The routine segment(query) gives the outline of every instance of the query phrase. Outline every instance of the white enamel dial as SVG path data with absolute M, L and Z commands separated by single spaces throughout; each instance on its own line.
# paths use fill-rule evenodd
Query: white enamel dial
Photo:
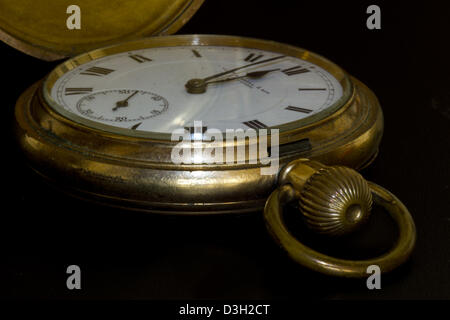
M 179 128 L 193 127 L 194 121 L 202 121 L 203 127 L 223 130 L 273 127 L 312 116 L 332 106 L 344 94 L 340 82 L 327 71 L 311 62 L 294 57 L 286 56 L 262 63 L 258 63 L 272 58 L 281 57 L 279 53 L 254 49 L 224 46 L 175 46 L 143 49 L 106 56 L 79 66 L 62 75 L 53 85 L 50 94 L 56 103 L 71 113 L 102 124 L 134 130 L 164 133 L 170 133 Z M 198 94 L 189 93 L 185 86 L 189 80 L 197 78 L 203 79 L 222 72 L 251 64 L 253 65 L 214 79 L 214 81 L 238 78 L 233 80 L 208 84 L 206 92 Z M 262 76 L 254 77 L 244 75 L 261 71 L 269 71 Z

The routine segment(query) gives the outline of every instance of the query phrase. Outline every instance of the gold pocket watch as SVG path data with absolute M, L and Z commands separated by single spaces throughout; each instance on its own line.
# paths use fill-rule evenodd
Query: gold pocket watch
M 326 274 L 350 277 L 364 277 L 369 265 L 378 265 L 383 273 L 392 270 L 408 258 L 415 244 L 415 227 L 408 210 L 395 196 L 381 187 L 366 181 L 355 171 L 369 165 L 376 156 L 383 129 L 382 111 L 375 96 L 366 86 L 326 59 L 309 51 L 277 42 L 232 36 L 204 35 L 179 35 L 134 39 L 119 37 L 118 43 L 78 55 L 62 63 L 44 79 L 23 93 L 16 105 L 16 130 L 18 142 L 33 169 L 47 180 L 73 195 L 112 206 L 161 214 L 195 215 L 236 214 L 263 210 L 269 232 L 294 260 L 307 267 Z M 343 260 L 324 255 L 305 246 L 292 236 L 284 222 L 282 208 L 290 202 L 298 202 L 305 224 L 313 230 L 331 237 L 348 233 L 362 225 L 369 217 L 372 203 L 384 207 L 398 224 L 400 237 L 394 247 L 381 257 L 362 261 Z M 27 40 L 3 26 L 4 40 L 29 53 L 43 57 L 74 51 L 73 38 L 53 49 L 32 34 Z M 186 1 L 178 7 L 179 15 L 173 15 L 172 1 L 141 1 L 160 5 L 169 12 L 162 23 L 181 26 L 203 1 Z M 161 29 L 153 25 L 152 34 Z M 30 42 L 39 44 L 30 50 Z M 99 5 L 102 1 L 90 1 Z

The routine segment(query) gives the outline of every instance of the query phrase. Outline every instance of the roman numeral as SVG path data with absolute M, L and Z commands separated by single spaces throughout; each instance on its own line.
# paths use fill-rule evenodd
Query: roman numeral
M 132 126 L 131 128 L 132 130 L 136 130 L 142 123 L 141 121 L 140 123 L 138 123 Z
M 129 55 L 130 58 L 140 63 L 142 63 L 148 61 L 152 61 L 152 59 L 145 57 L 141 55 Z
M 310 72 L 311 71 L 301 66 L 296 66 L 294 67 L 282 70 L 282 72 L 289 76 Z
M 289 106 L 284 109 L 288 110 L 304 113 L 308 114 L 312 112 L 313 110 L 305 108 L 297 107 L 293 106 Z
M 267 128 L 269 127 L 258 120 L 255 120 L 257 119 L 245 122 L 242 123 L 249 127 L 253 129 L 262 129 Z
M 195 131 L 195 127 L 184 127 L 184 129 L 188 131 L 190 134 L 194 134 L 196 133 Z M 202 134 L 203 134 L 207 131 L 207 127 L 206 126 L 202 126 Z
M 107 75 L 116 70 L 114 70 L 106 68 L 98 67 L 92 67 L 80 73 L 81 74 L 85 75 L 100 76 Z
M 257 56 L 253 53 L 249 54 L 244 60 L 250 62 L 254 62 L 258 60 L 264 56 L 264 55 L 261 54 Z
M 92 92 L 93 88 L 65 88 L 65 95 L 69 95 L 86 94 Z
M 328 89 L 324 88 L 300 88 L 297 90 L 302 91 L 325 91 Z
M 201 55 L 197 50 L 193 49 L 192 50 L 192 51 L 195 56 L 195 57 L 199 58 L 203 57 Z
M 207 130 L 207 128 L 206 126 L 202 126 L 201 129 L 201 133 L 196 131 L 195 129 L 199 130 L 199 127 L 184 127 L 184 129 L 188 131 L 191 136 L 194 140 L 195 141 L 201 141 L 203 140 L 203 136 Z

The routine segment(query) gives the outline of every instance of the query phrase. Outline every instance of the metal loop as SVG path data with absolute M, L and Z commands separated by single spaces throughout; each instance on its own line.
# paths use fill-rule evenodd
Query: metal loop
M 378 257 L 366 260 L 351 260 L 341 259 L 325 255 L 314 250 L 304 245 L 295 238 L 288 230 L 283 220 L 282 211 L 282 207 L 290 197 L 285 195 L 287 189 L 277 189 L 271 194 L 266 203 L 264 211 L 264 216 L 268 230 L 276 241 L 288 254 L 294 261 L 310 269 L 327 275 L 358 278 L 367 277 L 367 267 L 371 265 L 378 265 L 382 272 L 389 272 L 405 262 L 410 255 L 414 247 L 416 239 L 416 231 L 414 222 L 408 210 L 399 199 L 382 187 L 368 181 L 372 193 L 375 204 L 380 205 L 386 209 L 397 224 L 399 231 L 398 239 L 394 247 L 386 253 Z

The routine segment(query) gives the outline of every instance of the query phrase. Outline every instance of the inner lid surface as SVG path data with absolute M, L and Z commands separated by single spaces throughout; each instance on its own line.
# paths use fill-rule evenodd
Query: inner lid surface
M 58 0 L 51 1 L 44 0 L 0 0 L 0 39 L 17 49 L 41 59 L 54 60 L 76 55 L 97 48 L 128 40 L 154 35 L 170 34 L 175 32 L 185 24 L 199 8 L 204 0 Z M 68 29 L 68 21 L 72 27 L 74 21 L 72 16 L 76 11 L 68 10 L 74 3 L 80 8 L 80 29 Z

